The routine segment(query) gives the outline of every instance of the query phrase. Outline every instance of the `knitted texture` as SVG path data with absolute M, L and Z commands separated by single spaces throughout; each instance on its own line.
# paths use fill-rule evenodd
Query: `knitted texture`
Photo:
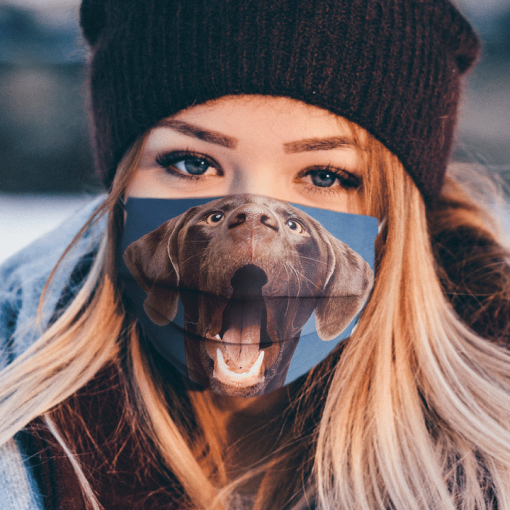
M 94 119 L 97 166 L 109 186 L 121 157 L 135 140 L 160 120 L 190 106 L 231 94 L 258 94 L 289 97 L 323 108 L 357 123 L 371 133 L 399 158 L 430 205 L 440 192 L 453 138 L 461 76 L 478 56 L 479 42 L 469 24 L 448 0 L 82 0 L 81 25 L 93 51 L 90 72 L 91 100 Z

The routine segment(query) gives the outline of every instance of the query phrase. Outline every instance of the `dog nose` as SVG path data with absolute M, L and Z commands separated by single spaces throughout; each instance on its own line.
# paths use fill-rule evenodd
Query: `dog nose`
M 246 204 L 241 206 L 232 212 L 228 221 L 228 228 L 231 229 L 242 226 L 252 228 L 260 228 L 261 226 L 266 227 L 276 232 L 279 230 L 278 222 L 274 214 L 266 207 L 256 204 Z

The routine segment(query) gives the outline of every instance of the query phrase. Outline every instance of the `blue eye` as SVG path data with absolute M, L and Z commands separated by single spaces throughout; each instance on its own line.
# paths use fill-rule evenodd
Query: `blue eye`
M 173 164 L 173 166 L 183 173 L 187 173 L 191 175 L 202 175 L 211 167 L 210 163 L 203 159 L 199 158 L 187 158 Z
M 329 171 L 316 171 L 310 173 L 310 176 L 314 185 L 321 187 L 330 187 L 335 183 L 337 179 L 337 175 Z
M 355 189 L 360 187 L 362 183 L 361 178 L 357 177 L 346 171 L 339 169 L 324 168 L 320 169 L 308 170 L 305 175 L 309 177 L 313 185 L 322 188 L 329 188 L 335 186 L 339 186 L 345 188 L 353 188 Z
M 185 151 L 180 151 L 178 152 L 174 152 L 161 154 L 156 157 L 156 163 L 165 169 L 169 173 L 175 176 L 185 178 L 199 178 L 199 177 L 211 174 L 211 170 L 214 170 L 214 176 L 219 173 L 215 163 L 205 156 Z

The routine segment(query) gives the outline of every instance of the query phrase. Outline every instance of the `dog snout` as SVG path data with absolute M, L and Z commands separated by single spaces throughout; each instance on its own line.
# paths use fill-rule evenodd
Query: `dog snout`
M 270 209 L 258 204 L 246 204 L 233 211 L 228 219 L 228 228 L 231 229 L 240 228 L 257 229 L 265 227 L 275 232 L 279 231 L 279 225 L 277 219 Z

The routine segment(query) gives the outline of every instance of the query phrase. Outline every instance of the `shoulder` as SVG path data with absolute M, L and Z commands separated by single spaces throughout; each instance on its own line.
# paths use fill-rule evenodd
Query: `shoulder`
M 86 206 L 58 227 L 8 259 L 0 267 L 0 367 L 4 366 L 26 349 L 37 337 L 37 328 L 34 327 L 40 295 L 48 278 L 63 252 L 86 221 L 105 199 L 104 195 L 94 199 Z M 49 290 L 47 302 L 43 316 L 43 325 L 48 321 L 75 265 L 86 254 L 96 250 L 105 228 L 105 220 L 103 219 L 85 234 L 56 276 L 53 284 Z M 21 328 L 25 329 L 21 335 Z

